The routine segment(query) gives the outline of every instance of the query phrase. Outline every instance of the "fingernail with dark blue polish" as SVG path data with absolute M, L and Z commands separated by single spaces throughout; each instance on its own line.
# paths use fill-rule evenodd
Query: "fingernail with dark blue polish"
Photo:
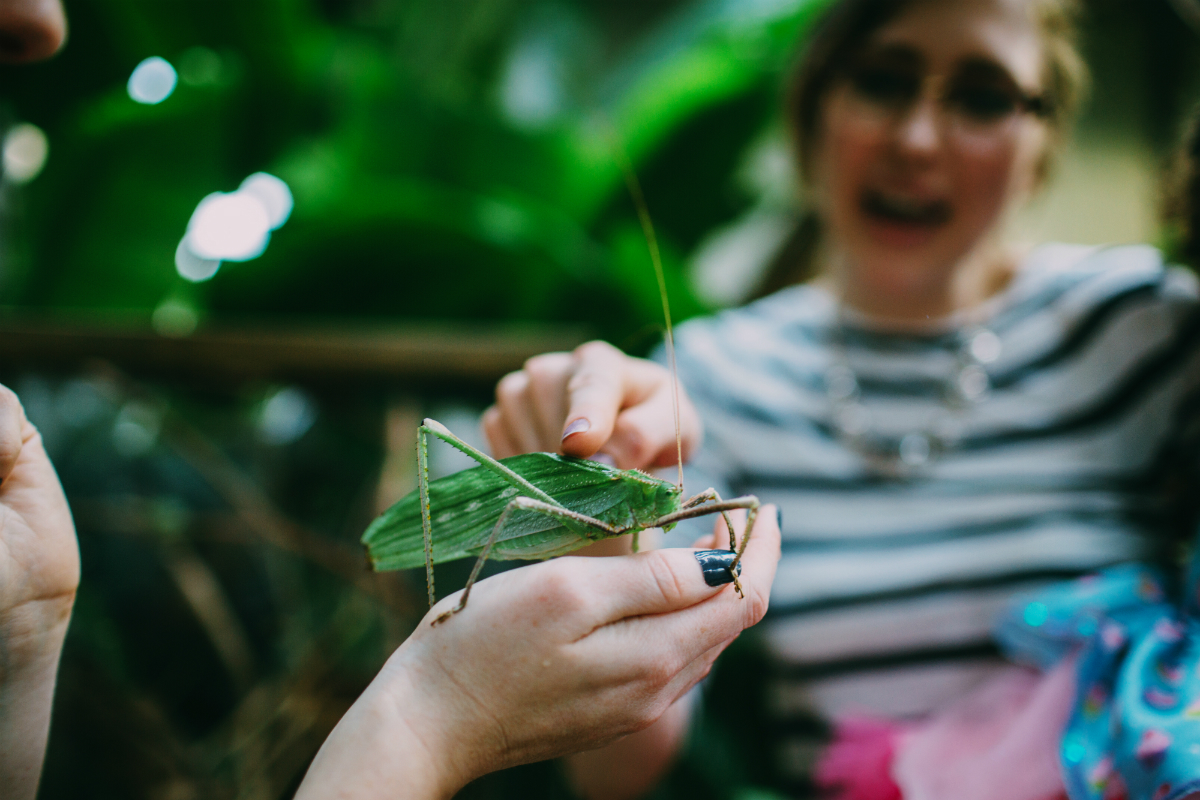
M 777 524 L 778 528 L 782 531 L 783 524 L 783 520 L 782 513 L 781 509 L 777 507 L 776 512 L 777 520 Z
M 695 556 L 701 567 L 705 581 L 710 586 L 720 586 L 732 582 L 734 577 L 729 567 L 736 557 L 736 553 L 729 550 L 719 549 L 696 551 Z M 739 562 L 735 571 L 740 575 L 742 566 Z

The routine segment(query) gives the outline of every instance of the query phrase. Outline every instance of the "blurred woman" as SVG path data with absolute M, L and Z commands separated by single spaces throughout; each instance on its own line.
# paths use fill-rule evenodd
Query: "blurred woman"
M 950 759 L 990 752 L 1003 753 L 1004 798 L 1050 798 L 1063 791 L 1052 756 L 1070 701 L 997 657 L 990 634 L 992 620 L 1014 596 L 1057 579 L 1136 559 L 1161 559 L 1192 509 L 1177 488 L 1185 478 L 1182 460 L 1199 372 L 1196 283 L 1147 247 L 1014 246 L 1005 238 L 1009 221 L 1043 182 L 1077 105 L 1084 74 L 1073 44 L 1073 4 L 1063 0 L 843 0 L 831 9 L 807 46 L 788 100 L 809 213 L 774 282 L 815 274 L 815 278 L 737 310 L 682 325 L 678 337 L 685 448 L 694 455 L 690 487 L 759 495 L 785 512 L 784 550 L 763 639 L 772 666 L 759 676 L 773 734 L 767 734 L 780 787 L 800 791 L 813 777 L 847 797 L 982 797 L 978 773 L 943 781 Z M 542 355 L 502 381 L 483 424 L 497 456 L 547 448 L 585 457 L 600 452 L 625 468 L 668 465 L 675 458 L 669 375 L 656 364 L 627 357 L 604 344 L 589 344 L 571 354 Z M 616 746 L 571 759 L 572 779 L 588 797 L 630 797 L 646 790 L 670 763 L 687 726 L 682 705 L 652 728 Z M 979 700 L 966 714 L 989 723 L 919 758 L 904 750 L 913 726 L 967 694 Z M 837 746 L 823 755 L 816 719 L 834 723 Z M 637 771 L 625 768 L 630 753 L 642 753 Z

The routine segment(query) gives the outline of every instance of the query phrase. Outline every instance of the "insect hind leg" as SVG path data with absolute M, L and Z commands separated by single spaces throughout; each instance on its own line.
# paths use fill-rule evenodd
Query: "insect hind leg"
M 470 574 L 459 602 L 454 608 L 438 616 L 431 624 L 435 626 L 444 622 L 454 615 L 462 611 L 466 606 L 470 592 L 480 572 L 500 534 L 507 524 L 512 513 L 517 510 L 528 510 L 543 514 L 561 521 L 571 521 L 589 526 L 607 535 L 618 535 L 622 531 L 599 520 L 557 505 L 526 497 L 517 497 L 508 503 L 498 519 Z

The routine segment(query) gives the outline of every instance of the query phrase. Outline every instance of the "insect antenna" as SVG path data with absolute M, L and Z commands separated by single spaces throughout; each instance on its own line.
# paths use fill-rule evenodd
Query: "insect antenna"
M 678 377 L 671 316 L 665 279 L 657 238 L 640 183 L 622 146 L 617 141 L 616 146 L 617 158 L 642 228 L 656 276 L 661 299 L 666 329 L 665 337 L 671 380 L 671 389 L 676 443 L 678 476 L 677 485 L 681 491 L 683 486 L 682 447 Z

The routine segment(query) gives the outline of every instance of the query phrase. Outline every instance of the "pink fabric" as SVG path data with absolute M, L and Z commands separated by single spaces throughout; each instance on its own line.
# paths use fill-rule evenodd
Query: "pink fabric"
M 1056 800 L 1065 796 L 1058 760 L 1059 742 L 1070 713 L 1075 691 L 1074 659 L 1068 659 L 1046 675 L 1013 666 L 926 721 L 907 726 L 866 718 L 849 718 L 839 723 L 834 741 L 818 765 L 815 780 L 830 800 Z
M 895 746 L 903 728 L 888 721 L 869 718 L 847 718 L 838 724 L 834 741 L 826 750 L 817 766 L 815 780 L 824 797 L 834 800 L 901 800 L 900 790 L 892 780 L 890 772 Z
M 1075 694 L 1075 660 L 1071 657 L 1045 675 L 1013 666 L 931 719 L 907 732 L 898 744 L 891 772 L 905 800 L 1048 800 L 1065 795 L 1058 759 L 1060 739 L 1070 714 Z

